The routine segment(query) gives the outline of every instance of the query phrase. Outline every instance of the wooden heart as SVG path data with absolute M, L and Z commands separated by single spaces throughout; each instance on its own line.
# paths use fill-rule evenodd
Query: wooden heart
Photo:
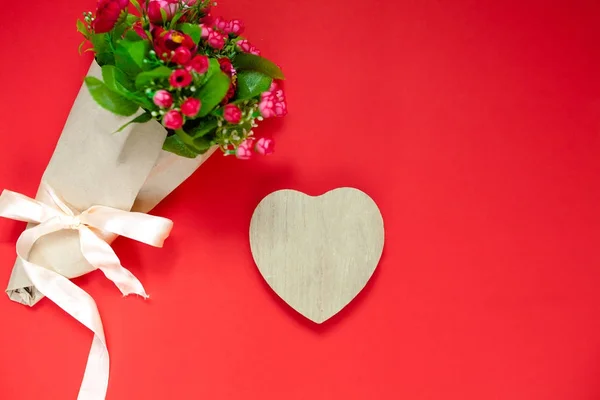
M 343 309 L 364 287 L 372 275 L 381 257 L 384 241 L 384 229 L 382 216 L 375 202 L 364 192 L 351 188 L 338 188 L 316 198 L 294 190 L 283 190 L 272 193 L 262 200 L 253 214 L 250 229 L 250 242 L 252 254 L 261 274 L 275 292 L 289 305 L 307 318 L 317 323 L 322 323 Z

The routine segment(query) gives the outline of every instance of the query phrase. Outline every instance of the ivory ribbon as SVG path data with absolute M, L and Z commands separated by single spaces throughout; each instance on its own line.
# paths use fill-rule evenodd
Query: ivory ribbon
M 102 206 L 93 206 L 79 214 L 61 200 L 47 184 L 44 188 L 54 204 L 49 205 L 14 192 L 4 190 L 0 196 L 0 217 L 39 224 L 22 232 L 16 243 L 17 256 L 30 280 L 39 291 L 92 331 L 94 335 L 83 379 L 77 400 L 105 400 L 109 376 L 109 356 L 101 319 L 96 305 L 92 297 L 65 277 L 54 271 L 27 261 L 30 253 L 36 241 L 46 235 L 65 229 L 77 230 L 79 234 L 82 254 L 93 267 L 101 270 L 109 280 L 113 281 L 124 295 L 137 294 L 145 298 L 148 297 L 141 283 L 131 272 L 124 268 L 109 244 L 100 238 L 109 233 L 127 237 L 160 248 L 172 229 L 172 221 L 164 218 Z

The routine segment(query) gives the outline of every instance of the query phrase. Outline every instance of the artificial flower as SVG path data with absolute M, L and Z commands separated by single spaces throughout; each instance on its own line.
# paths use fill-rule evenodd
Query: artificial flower
M 243 39 L 244 40 L 238 40 L 236 43 L 237 48 L 243 52 L 252 54 L 256 55 L 260 55 L 260 51 L 247 40 Z
M 252 156 L 252 145 L 251 140 L 247 139 L 238 146 L 235 151 L 235 154 L 238 159 L 246 160 L 251 158 Z
M 181 114 L 177 111 L 175 110 L 171 110 L 166 113 L 163 117 L 162 123 L 166 128 L 174 130 L 179 129 L 183 126 L 183 118 Z
M 161 27 L 155 27 L 152 32 L 154 48 L 159 57 L 165 61 L 169 61 L 175 55 L 175 51 L 180 47 L 186 47 L 190 52 L 190 56 L 194 55 L 196 51 L 196 45 L 190 36 L 176 30 L 165 30 Z
M 207 56 L 201 55 L 197 55 L 185 66 L 189 69 L 187 70 L 192 70 L 199 74 L 203 74 L 208 71 L 209 65 L 209 60 Z
M 171 20 L 175 14 L 179 9 L 179 0 L 149 0 L 147 9 L 148 15 L 150 22 L 156 25 L 160 25 Z M 163 16 L 161 10 L 165 12 L 166 19 L 167 20 L 163 21 Z
M 237 124 L 241 121 L 242 115 L 242 111 L 236 105 L 232 104 L 227 104 L 224 108 L 223 112 L 224 114 L 223 116 L 226 121 L 232 124 Z
M 192 81 L 192 75 L 185 69 L 178 69 L 173 71 L 169 79 L 170 85 L 176 88 L 180 88 L 187 87 Z
M 268 155 L 273 153 L 274 151 L 274 140 L 265 138 L 261 138 L 257 140 L 255 147 L 255 151 L 258 153 L 262 155 Z
M 201 108 L 201 102 L 199 99 L 193 98 L 187 98 L 181 105 L 181 111 L 185 116 L 190 117 L 194 117 L 197 115 Z
M 93 23 L 93 28 L 95 33 L 106 33 L 113 29 L 121 14 L 127 7 L 129 3 L 129 0 L 99 0 L 97 6 L 96 16 Z
M 157 91 L 156 92 L 153 97 L 153 100 L 154 104 L 161 108 L 170 108 L 173 103 L 173 99 L 172 95 L 166 90 L 162 89 Z

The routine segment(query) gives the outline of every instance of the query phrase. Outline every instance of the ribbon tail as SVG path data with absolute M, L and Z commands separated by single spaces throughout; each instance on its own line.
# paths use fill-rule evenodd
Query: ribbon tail
M 137 294 L 145 298 L 149 297 L 146 293 L 140 281 L 128 270 L 122 266 L 119 259 L 109 244 L 100 238 L 84 225 L 79 228 L 81 252 L 88 262 L 93 266 L 101 270 L 107 278 L 113 282 L 125 297 L 130 294 Z
M 40 292 L 81 323 L 94 333 L 94 337 L 90 351 L 80 391 L 77 400 L 105 400 L 109 376 L 109 356 L 106 344 L 102 322 L 96 305 L 92 297 L 65 277 L 53 271 L 27 261 L 30 252 L 35 242 L 43 236 L 63 228 L 59 220 L 50 220 L 33 228 L 24 231 L 17 241 L 17 254 L 21 261 L 24 269 L 32 283 Z

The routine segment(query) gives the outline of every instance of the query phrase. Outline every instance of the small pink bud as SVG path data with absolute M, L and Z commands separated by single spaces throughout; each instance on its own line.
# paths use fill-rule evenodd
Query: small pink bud
M 238 35 L 242 34 L 244 30 L 244 26 L 241 20 L 237 19 L 233 19 L 235 20 L 230 21 L 229 31 L 227 31 L 227 33 L 231 33 L 233 34 Z
M 184 65 L 188 63 L 191 59 L 192 54 L 190 50 L 184 46 L 180 46 L 175 50 L 174 55 L 172 59 L 172 61 L 180 65 Z
M 211 31 L 212 33 L 213 29 L 206 25 L 202 24 L 198 25 L 201 29 L 201 38 L 206 39 L 207 39 L 210 33 Z
M 186 116 L 191 117 L 195 117 L 198 113 L 200 110 L 201 106 L 201 102 L 199 99 L 193 98 L 187 98 L 181 105 L 181 112 Z
M 247 53 L 253 54 L 256 55 L 260 55 L 260 51 L 247 40 L 243 39 L 244 40 L 238 40 L 236 43 L 237 48 L 241 51 Z
M 213 30 L 209 33 L 208 38 L 208 42 L 209 46 L 215 49 L 219 49 L 219 50 L 223 48 L 225 44 L 225 37 L 220 33 L 214 30 Z
M 174 129 L 172 130 L 180 129 L 183 125 L 183 118 L 181 114 L 177 111 L 175 110 L 169 110 L 164 116 L 162 122 L 163 126 L 164 126 L 169 129 Z
M 255 147 L 255 151 L 260 154 L 263 155 L 268 155 L 273 153 L 274 151 L 274 141 L 271 139 L 261 138 L 257 140 Z
M 230 22 L 226 20 L 221 17 L 217 17 L 214 21 L 214 26 L 219 30 L 225 33 L 228 33 L 230 29 Z
M 153 98 L 154 104 L 161 108 L 169 108 L 173 105 L 173 100 L 172 96 L 168 91 L 164 90 L 160 89 L 162 90 L 159 90 L 155 93 Z
M 251 158 L 252 156 L 252 144 L 250 140 L 246 140 L 240 144 L 235 151 L 236 157 L 239 159 L 246 160 Z
M 224 108 L 224 119 L 228 122 L 232 124 L 238 124 L 240 121 L 242 117 L 242 113 L 241 111 L 236 105 L 232 104 L 227 104 Z
M 260 102 L 259 105 L 259 110 L 264 118 L 270 118 L 276 115 L 275 110 L 275 102 L 277 101 L 276 97 L 271 94 L 268 95 L 263 97 Z

